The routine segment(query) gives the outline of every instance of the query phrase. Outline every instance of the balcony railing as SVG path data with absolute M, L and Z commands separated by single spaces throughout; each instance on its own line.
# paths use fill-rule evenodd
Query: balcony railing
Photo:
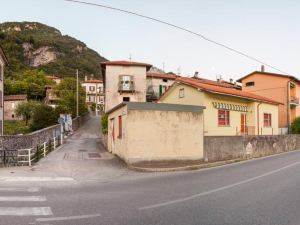
M 290 105 L 294 106 L 298 106 L 299 104 L 299 98 L 292 96 L 291 95 Z
M 134 92 L 135 90 L 135 86 L 133 76 L 127 75 L 120 75 L 119 77 L 119 81 L 118 88 L 119 92 Z

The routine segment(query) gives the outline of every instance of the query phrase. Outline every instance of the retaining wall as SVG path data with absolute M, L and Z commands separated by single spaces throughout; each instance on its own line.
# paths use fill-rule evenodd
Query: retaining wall
M 204 160 L 209 162 L 225 160 L 244 158 L 250 157 L 258 157 L 270 155 L 300 149 L 300 135 L 291 134 L 287 135 L 278 135 L 244 136 L 204 136 Z

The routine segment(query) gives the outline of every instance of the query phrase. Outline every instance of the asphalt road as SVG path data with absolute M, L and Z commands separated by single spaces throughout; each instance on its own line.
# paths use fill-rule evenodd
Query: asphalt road
M 0 225 L 7 225 L 41 225 L 155 225 L 257 225 L 300 225 L 300 150 L 288 153 L 215 168 L 192 171 L 165 173 L 125 173 L 119 176 L 108 179 L 92 179 L 44 181 L 1 181 L 0 186 Z

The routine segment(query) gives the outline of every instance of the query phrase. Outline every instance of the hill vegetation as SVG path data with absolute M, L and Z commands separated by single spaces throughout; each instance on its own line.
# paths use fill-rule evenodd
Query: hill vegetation
M 94 74 L 95 77 L 100 78 L 101 76 L 100 62 L 106 61 L 106 59 L 93 50 L 89 48 L 82 42 L 67 35 L 62 35 L 60 31 L 52 27 L 36 22 L 7 22 L 5 23 L 0 23 L 0 44 L 3 48 L 9 60 L 10 64 L 6 69 L 6 78 L 17 80 L 22 76 L 24 72 L 32 69 L 42 71 L 46 74 L 55 74 L 61 77 L 72 76 L 75 74 L 76 69 L 79 69 L 81 78 L 85 75 Z

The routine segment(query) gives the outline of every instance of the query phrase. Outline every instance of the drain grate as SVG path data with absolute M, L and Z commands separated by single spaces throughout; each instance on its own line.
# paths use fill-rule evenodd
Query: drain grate
M 88 153 L 89 158 L 92 159 L 90 158 L 94 159 L 101 158 L 101 157 L 99 153 Z

